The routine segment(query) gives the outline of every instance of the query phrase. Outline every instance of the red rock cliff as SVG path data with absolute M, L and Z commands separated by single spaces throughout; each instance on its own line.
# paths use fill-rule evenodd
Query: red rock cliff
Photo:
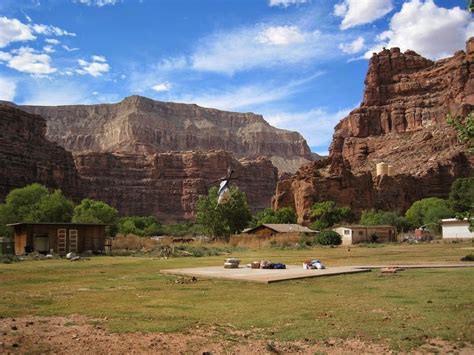
M 79 153 L 87 151 L 100 152 L 153 154 L 174 151 L 190 151 L 225 150 L 233 153 L 236 158 L 253 158 L 259 156 L 267 156 L 281 172 L 295 172 L 299 166 L 312 160 L 311 152 L 305 140 L 299 133 L 278 129 L 269 125 L 262 116 L 251 113 L 236 113 L 201 107 L 196 105 L 162 102 L 138 96 L 131 96 L 116 104 L 60 106 L 22 106 L 23 110 L 44 116 L 48 122 L 47 137 L 72 152 Z
M 404 211 L 417 199 L 432 196 L 446 197 L 455 178 L 462 176 L 472 176 L 474 159 L 466 153 L 466 146 L 457 142 L 455 131 L 446 124 L 446 114 L 465 115 L 473 111 L 474 103 L 474 38 L 467 42 L 466 51 L 458 51 L 453 57 L 434 62 L 424 58 L 412 51 L 401 53 L 398 48 L 385 49 L 371 58 L 365 83 L 364 98 L 360 107 L 354 110 L 335 127 L 329 158 L 322 162 L 314 162 L 302 168 L 291 178 L 279 183 L 274 198 L 274 208 L 289 205 L 295 206 L 300 221 L 309 221 L 308 211 L 313 203 L 324 200 L 335 200 L 338 204 L 351 206 L 357 216 L 362 209 L 373 208 Z M 382 161 L 394 166 L 394 176 L 375 176 L 375 165 Z
M 52 188 L 61 188 L 65 195 L 71 197 L 77 197 L 80 190 L 80 182 L 71 153 L 66 151 L 61 147 L 45 139 L 46 123 L 42 117 L 25 112 L 14 107 L 0 104 L 0 200 L 4 199 L 11 189 L 21 187 L 34 182 L 40 183 Z

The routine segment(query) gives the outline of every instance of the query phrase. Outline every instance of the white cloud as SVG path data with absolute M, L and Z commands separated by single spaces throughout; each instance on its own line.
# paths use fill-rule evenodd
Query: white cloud
M 349 43 L 340 43 L 339 47 L 344 53 L 353 54 L 357 53 L 361 51 L 365 48 L 365 41 L 363 37 L 360 36 L 353 41 Z
M 339 17 L 343 18 L 340 28 L 343 30 L 360 25 L 370 23 L 384 16 L 391 11 L 393 8 L 392 0 L 342 0 L 344 1 L 334 6 L 334 14 Z
M 93 61 L 100 62 L 106 62 L 106 58 L 104 56 L 94 55 L 93 54 L 92 59 Z
M 299 132 L 304 136 L 307 141 L 309 146 L 314 147 L 318 147 L 324 151 L 322 151 L 323 155 L 328 154 L 324 150 L 328 148 L 331 142 L 335 125 L 350 112 L 350 109 L 344 109 L 334 112 L 330 112 L 322 108 L 315 108 L 311 110 L 303 112 L 276 112 L 264 114 L 265 119 L 272 125 L 281 128 Z
M 29 47 L 21 47 L 20 49 L 14 50 L 9 53 L 1 52 L 0 60 L 7 61 L 7 66 L 18 71 L 31 74 L 38 75 L 45 75 L 53 73 L 58 69 L 51 67 L 50 62 L 51 59 L 49 55 L 42 53 L 38 53 L 33 49 Z
M 300 31 L 298 27 L 294 26 L 272 26 L 274 27 L 269 27 L 257 34 L 256 39 L 259 43 L 285 46 L 289 45 L 293 43 L 301 43 L 305 41 L 305 35 Z
M 75 0 L 74 2 L 87 5 L 88 6 L 93 6 L 102 7 L 108 5 L 114 5 L 119 1 L 117 0 Z
M 0 100 L 11 101 L 13 101 L 16 94 L 16 82 L 11 79 L 3 77 L 0 77 Z
M 367 51 L 365 57 L 369 59 L 373 52 L 377 52 L 383 47 L 399 47 L 403 50 L 411 49 L 428 58 L 437 59 L 452 55 L 457 50 L 464 48 L 466 39 L 473 33 L 474 28 L 470 14 L 466 11 L 458 7 L 450 9 L 439 7 L 431 0 L 422 1 L 418 0 L 412 0 L 403 4 L 401 10 L 392 17 L 389 26 L 389 30 L 382 33 L 377 37 L 378 42 L 371 50 Z
M 217 72 L 231 75 L 235 72 L 258 68 L 268 68 L 272 66 L 298 64 L 330 59 L 338 54 L 337 45 L 340 41 L 338 34 L 326 34 L 318 31 L 304 32 L 292 26 L 281 26 L 280 30 L 275 31 L 275 27 L 266 27 L 256 26 L 254 27 L 238 29 L 233 31 L 217 33 L 204 38 L 197 44 L 196 49 L 190 58 L 191 66 L 194 70 Z M 267 42 L 262 44 L 262 38 L 266 38 Z
M 76 36 L 76 34 L 65 30 L 55 26 L 49 25 L 39 24 L 35 24 L 30 26 L 34 32 L 40 34 L 44 35 L 69 36 Z
M 186 68 L 189 64 L 185 57 L 177 57 L 173 58 L 168 58 L 162 59 L 159 63 L 154 66 L 153 70 L 162 71 L 170 71 L 182 69 Z
M 291 5 L 307 3 L 310 0 L 270 0 L 269 2 L 269 6 L 273 7 L 274 6 L 287 7 Z
M 13 42 L 20 41 L 25 41 L 34 40 L 36 37 L 33 35 L 29 26 L 24 24 L 16 19 L 10 19 L 6 17 L 0 17 L 0 48 L 5 47 Z
M 92 63 L 82 59 L 79 59 L 78 62 L 81 68 L 76 70 L 76 72 L 82 75 L 88 74 L 94 77 L 97 77 L 109 71 L 110 67 L 108 63 L 106 63 L 106 59 L 102 56 L 98 56 L 94 55 L 92 58 Z
M 55 48 L 54 50 L 53 46 L 49 45 L 47 45 L 43 47 L 43 50 L 47 53 L 51 53 L 55 52 Z
M 60 43 L 60 41 L 56 39 L 48 38 L 44 40 L 46 41 L 45 42 L 52 45 L 56 45 Z
M 172 86 L 171 83 L 167 82 L 163 82 L 165 83 L 160 83 L 153 86 L 152 88 L 154 91 L 161 92 L 169 91 L 170 90 Z
M 232 111 L 239 110 L 243 110 L 251 108 L 255 108 L 255 106 L 283 100 L 297 93 L 303 88 L 305 84 L 318 77 L 324 74 L 323 72 L 318 72 L 304 79 L 293 81 L 283 85 L 276 85 L 270 82 L 262 84 L 255 84 L 236 87 L 231 87 L 227 89 L 213 90 L 197 95 L 184 95 L 171 98 L 174 101 L 186 103 L 194 103 L 204 107 L 209 107 Z
M 66 45 L 63 45 L 62 48 L 63 48 L 67 51 L 70 52 L 79 50 L 79 48 L 71 48 Z

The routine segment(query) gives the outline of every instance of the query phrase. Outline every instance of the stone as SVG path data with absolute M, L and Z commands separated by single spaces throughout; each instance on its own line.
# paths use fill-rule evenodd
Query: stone
M 60 188 L 66 196 L 77 196 L 77 191 L 80 191 L 80 180 L 76 170 L 72 154 L 56 144 L 49 141 L 45 138 L 46 122 L 40 116 L 28 113 L 9 105 L 0 104 L 0 200 L 4 198 L 12 189 L 21 187 L 36 182 L 43 184 L 51 188 Z
M 47 120 L 47 138 L 74 153 L 83 153 L 88 151 L 130 154 L 145 154 L 149 155 L 174 151 L 198 151 L 224 150 L 233 154 L 237 159 L 267 156 L 281 172 L 295 172 L 299 166 L 319 157 L 313 156 L 305 140 L 299 133 L 275 128 L 268 124 L 261 115 L 250 113 L 237 113 L 202 107 L 192 104 L 162 102 L 139 96 L 131 96 L 116 104 L 49 106 L 20 106 L 23 110 L 40 115 Z
M 396 48 L 386 49 L 371 58 L 365 82 L 364 96 L 362 104 L 336 125 L 328 159 L 310 163 L 300 168 L 297 173 L 279 182 L 272 203 L 274 208 L 289 206 L 295 207 L 299 223 L 309 223 L 309 211 L 313 203 L 333 199 L 339 206 L 350 206 L 357 220 L 362 210 L 370 208 L 403 212 L 416 200 L 431 196 L 446 198 L 454 180 L 459 177 L 473 176 L 474 157 L 467 154 L 467 145 L 458 142 L 456 133 L 446 120 L 447 114 L 465 116 L 474 109 L 474 37 L 467 42 L 466 52 L 460 51 L 455 56 L 434 62 L 424 58 L 413 51 L 402 53 Z M 375 167 L 381 161 L 393 166 L 393 176 L 376 176 Z

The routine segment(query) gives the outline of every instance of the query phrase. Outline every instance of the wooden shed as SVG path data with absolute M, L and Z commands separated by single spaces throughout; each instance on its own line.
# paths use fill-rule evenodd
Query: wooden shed
M 68 223 L 17 223 L 7 225 L 14 229 L 15 254 L 20 255 L 35 251 L 43 254 L 52 252 L 63 256 L 70 252 L 79 253 L 90 251 L 94 253 L 103 253 L 105 249 L 106 235 L 106 225 L 102 224 Z

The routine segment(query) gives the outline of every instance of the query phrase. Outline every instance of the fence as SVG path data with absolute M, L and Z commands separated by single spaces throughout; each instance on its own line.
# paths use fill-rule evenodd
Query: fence
M 272 245 L 283 245 L 294 244 L 299 242 L 303 239 L 303 234 L 299 233 L 285 233 L 275 234 L 271 236 L 260 236 L 251 234 L 241 233 L 243 234 L 233 235 L 230 238 L 230 244 L 233 246 L 245 247 L 250 248 L 257 248 L 266 247 Z

